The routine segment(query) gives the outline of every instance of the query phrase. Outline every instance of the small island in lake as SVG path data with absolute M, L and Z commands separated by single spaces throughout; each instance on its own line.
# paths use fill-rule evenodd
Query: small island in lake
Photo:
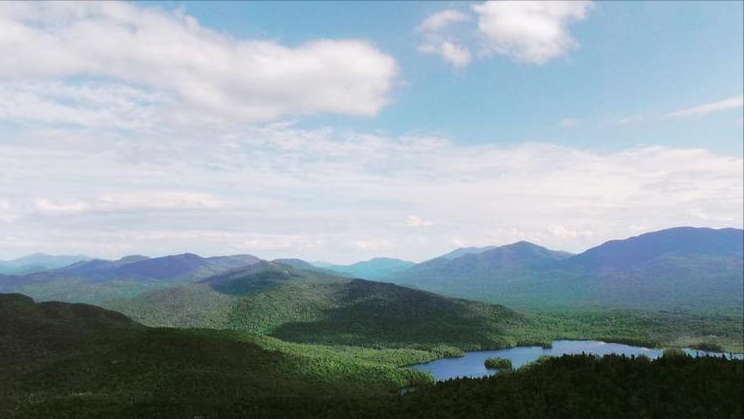
M 503 358 L 497 357 L 492 357 L 486 359 L 484 363 L 485 367 L 489 369 L 512 369 L 512 364 L 511 360 Z

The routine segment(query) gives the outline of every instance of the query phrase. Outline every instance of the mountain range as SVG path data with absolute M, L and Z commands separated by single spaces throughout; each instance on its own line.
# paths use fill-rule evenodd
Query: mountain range
M 61 268 L 82 261 L 90 260 L 91 258 L 81 255 L 50 255 L 42 253 L 35 253 L 30 255 L 7 261 L 0 260 L 0 274 L 6 274 L 21 275 Z
M 624 308 L 706 310 L 742 310 L 744 235 L 741 229 L 719 229 L 680 227 L 648 233 L 622 240 L 612 240 L 578 254 L 552 250 L 524 241 L 502 246 L 462 248 L 418 264 L 397 259 L 377 258 L 349 265 L 311 263 L 298 259 L 276 259 L 272 263 L 321 278 L 358 278 L 391 283 L 450 296 L 503 304 L 510 307 L 589 306 Z M 187 253 L 154 258 L 135 255 L 112 261 L 79 257 L 53 257 L 37 254 L 23 260 L 59 264 L 75 262 L 69 265 L 21 275 L 0 275 L 0 292 L 21 292 L 40 300 L 54 300 L 95 303 L 133 297 L 149 291 L 190 284 L 231 274 L 245 275 L 253 264 L 264 271 L 270 263 L 250 255 L 203 257 Z
M 182 283 L 189 283 L 215 275 L 251 265 L 260 261 L 257 257 L 249 255 L 222 256 L 205 258 L 189 253 L 153 258 L 145 256 L 134 255 L 111 261 L 99 259 L 85 260 L 57 269 L 23 275 L 17 275 L 0 277 L 0 292 L 17 292 L 26 294 L 38 300 L 58 300 L 62 301 L 96 303 L 112 299 L 130 297 L 148 290 L 162 288 Z
M 515 306 L 574 305 L 599 305 L 608 307 L 709 309 L 732 308 L 741 310 L 744 279 L 744 235 L 742 230 L 733 228 L 719 229 L 681 227 L 648 233 L 622 240 L 613 240 L 576 255 L 552 250 L 527 242 L 520 242 L 503 246 L 457 251 L 416 265 L 404 271 L 385 277 L 386 281 L 439 293 Z

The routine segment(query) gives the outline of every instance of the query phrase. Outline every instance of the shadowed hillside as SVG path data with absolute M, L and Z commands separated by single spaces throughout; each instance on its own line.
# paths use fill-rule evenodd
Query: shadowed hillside
M 131 300 L 113 302 L 109 305 L 148 325 L 163 326 L 224 328 L 270 334 L 286 340 L 312 343 L 431 348 L 441 346 L 464 348 L 488 348 L 514 345 L 523 338 L 522 334 L 530 322 L 512 311 L 500 306 L 455 299 L 393 285 L 357 279 L 353 280 L 270 262 L 261 262 L 245 269 L 206 279 L 200 283 L 146 293 Z
M 177 417 L 184 412 L 190 412 L 190 417 L 207 413 L 227 403 L 278 397 L 317 397 L 391 394 L 398 387 L 430 380 L 425 374 L 396 367 L 407 363 L 420 362 L 433 358 L 435 354 L 419 351 L 373 351 L 353 347 L 344 352 L 326 347 L 288 344 L 275 339 L 223 331 L 163 329 L 151 329 L 138 324 L 121 314 L 90 305 L 53 302 L 35 304 L 30 298 L 17 294 L 0 294 L 0 379 L 3 383 L 0 393 L 0 418 L 65 417 L 158 417 L 161 413 Z

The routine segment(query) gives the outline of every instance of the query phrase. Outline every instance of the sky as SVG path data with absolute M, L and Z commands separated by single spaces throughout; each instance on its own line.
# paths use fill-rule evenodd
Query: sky
M 382 256 L 422 261 L 464 246 L 503 245 L 524 239 L 554 249 L 579 252 L 603 242 L 675 226 L 742 227 L 744 177 L 742 109 L 744 47 L 743 2 L 513 2 L 499 0 L 486 2 L 136 2 L 0 3 L 0 260 L 37 252 L 116 258 L 130 254 L 161 255 L 192 252 L 206 256 L 249 253 L 264 258 L 291 257 L 342 264 Z

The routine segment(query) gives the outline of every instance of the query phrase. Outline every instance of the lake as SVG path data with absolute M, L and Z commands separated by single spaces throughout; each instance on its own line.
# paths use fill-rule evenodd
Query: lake
M 517 347 L 495 350 L 466 352 L 464 356 L 457 358 L 447 358 L 410 366 L 417 370 L 431 373 L 437 381 L 461 377 L 480 377 L 494 374 L 498 371 L 486 369 L 484 365 L 485 360 L 490 357 L 499 357 L 509 359 L 515 369 L 523 365 L 536 360 L 541 356 L 560 356 L 566 354 L 579 354 L 583 353 L 601 356 L 612 354 L 631 356 L 644 355 L 652 359 L 662 356 L 663 349 L 646 348 L 622 344 L 594 341 L 558 340 L 553 342 L 552 348 L 543 348 L 539 346 Z M 691 349 L 683 349 L 688 354 L 695 356 L 720 356 L 724 354 Z M 743 354 L 734 354 L 735 358 L 742 359 Z

